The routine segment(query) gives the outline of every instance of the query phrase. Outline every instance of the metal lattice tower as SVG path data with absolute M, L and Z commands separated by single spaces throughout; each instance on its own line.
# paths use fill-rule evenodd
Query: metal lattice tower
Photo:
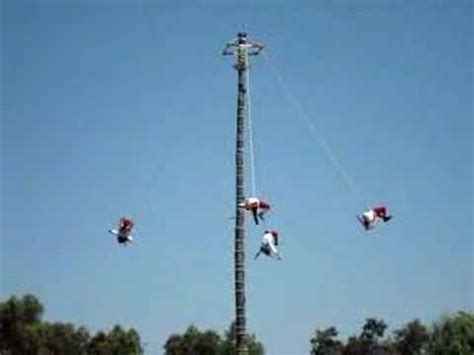
M 264 45 L 251 40 L 247 37 L 247 33 L 238 33 L 237 38 L 227 44 L 223 51 L 223 55 L 236 55 L 236 63 L 234 67 L 238 72 L 237 126 L 236 145 L 236 213 L 235 236 L 234 268 L 235 278 L 235 319 L 237 355 L 247 355 L 248 351 L 246 340 L 246 318 L 245 305 L 246 301 L 245 292 L 245 218 L 244 209 L 241 207 L 245 200 L 245 162 L 244 158 L 245 136 L 244 134 L 247 121 L 246 115 L 248 102 L 246 82 L 246 72 L 249 68 L 249 56 L 257 55 L 263 50 Z

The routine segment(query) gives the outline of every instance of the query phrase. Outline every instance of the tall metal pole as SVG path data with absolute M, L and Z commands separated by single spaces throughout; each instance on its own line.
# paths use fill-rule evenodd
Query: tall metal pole
M 237 355 L 247 355 L 248 351 L 246 340 L 246 318 L 245 305 L 246 301 L 245 292 L 245 215 L 242 206 L 245 200 L 245 161 L 244 157 L 246 116 L 247 110 L 247 99 L 246 72 L 249 68 L 248 55 L 258 55 L 264 47 L 263 45 L 248 39 L 246 33 L 238 33 L 237 39 L 227 44 L 223 52 L 224 55 L 236 55 L 237 61 L 234 67 L 238 72 L 237 124 L 236 147 L 236 213 L 235 236 L 234 267 L 235 305 L 236 351 Z

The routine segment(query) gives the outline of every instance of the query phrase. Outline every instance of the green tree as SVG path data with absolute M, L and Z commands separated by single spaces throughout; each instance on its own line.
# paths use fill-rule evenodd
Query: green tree
M 400 329 L 394 332 L 395 338 L 393 346 L 398 353 L 405 355 L 420 355 L 425 353 L 429 343 L 430 336 L 427 328 L 417 319 L 413 321 L 408 323 Z
M 73 324 L 67 323 L 43 323 L 35 329 L 33 348 L 36 349 L 36 354 L 59 355 L 63 354 L 78 355 L 83 355 L 87 353 L 87 349 L 90 338 L 89 332 L 83 327 L 76 328 Z
M 176 355 L 185 354 L 185 350 L 183 338 L 181 335 L 177 334 L 173 334 L 168 337 L 168 338 L 164 346 L 163 346 L 166 355 Z
M 44 309 L 42 305 L 36 297 L 30 294 L 27 294 L 20 298 L 13 296 L 6 301 L 0 303 L 0 353 L 5 354 L 32 354 L 36 352 L 37 334 L 37 330 L 41 324 L 41 319 Z
M 232 322 L 228 330 L 224 334 L 224 339 L 221 347 L 220 354 L 225 355 L 234 355 L 236 352 L 236 327 L 235 322 Z M 255 334 L 248 334 L 246 339 L 248 350 L 249 355 L 262 355 L 265 353 L 263 344 L 257 340 Z
M 474 354 L 474 313 L 459 312 L 454 315 L 448 316 L 437 322 L 433 326 L 429 348 L 429 353 L 435 355 L 470 355 Z
M 235 354 L 236 348 L 235 325 L 233 322 L 222 338 L 219 334 L 213 330 L 200 331 L 197 327 L 193 325 L 189 326 L 183 334 L 173 334 L 169 336 L 163 347 L 165 351 L 165 355 L 231 355 Z M 249 355 L 260 355 L 264 354 L 264 349 L 262 344 L 256 340 L 255 334 L 248 337 L 248 343 Z
M 316 330 L 315 335 L 311 339 L 311 355 L 338 355 L 342 353 L 343 345 L 341 341 L 337 340 L 338 332 L 336 328 L 332 326 L 323 330 Z
M 365 340 L 369 342 L 378 342 L 378 340 L 384 336 L 384 333 L 387 328 L 386 323 L 382 320 L 374 318 L 367 318 L 360 336 L 360 339 Z
M 345 355 L 363 355 L 367 354 L 368 351 L 366 343 L 362 341 L 356 336 L 351 336 L 343 348 L 342 354 Z
M 367 318 L 361 333 L 358 337 L 354 336 L 350 337 L 343 349 L 343 355 L 383 355 L 392 353 L 390 345 L 386 342 L 381 342 L 387 327 L 386 323 L 383 320 L 374 318 Z
M 41 321 L 44 309 L 39 300 L 34 296 L 29 294 L 21 297 L 12 296 L 4 302 L 0 302 L 0 355 L 7 355 L 102 355 L 141 355 L 143 351 L 141 346 L 139 334 L 134 329 L 126 330 L 117 325 L 108 333 L 100 331 L 92 338 L 86 328 L 76 326 L 70 323 L 52 323 Z
M 140 355 L 144 353 L 141 345 L 140 337 L 137 331 L 133 329 L 125 330 L 117 324 L 108 334 L 100 330 L 90 341 L 88 347 L 88 354 L 93 355 Z
M 92 355 L 99 355 L 106 354 L 109 345 L 108 342 L 106 333 L 102 331 L 99 331 L 92 337 L 89 343 L 88 348 L 88 353 Z
M 218 355 L 221 345 L 221 338 L 215 331 L 209 330 L 202 332 L 194 325 L 190 325 L 186 330 L 183 335 L 174 334 L 169 337 L 164 346 L 165 352 L 166 355 L 186 355 L 190 354 L 195 355 Z

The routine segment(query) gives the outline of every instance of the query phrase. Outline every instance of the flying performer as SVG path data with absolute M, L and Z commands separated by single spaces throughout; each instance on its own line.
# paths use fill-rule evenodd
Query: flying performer
M 256 254 L 254 258 L 255 260 L 259 257 L 261 253 L 265 254 L 265 255 L 273 258 L 274 257 L 279 260 L 281 260 L 277 247 L 278 245 L 279 233 L 275 230 L 265 230 L 262 238 L 262 242 L 259 250 Z
M 362 215 L 357 217 L 360 223 L 361 223 L 365 230 L 373 229 L 376 225 L 379 220 L 386 222 L 393 218 L 393 216 L 389 215 L 385 206 L 378 206 L 371 208 L 367 209 Z
M 242 207 L 246 210 L 252 212 L 253 217 L 256 224 L 257 226 L 259 223 L 259 219 L 264 222 L 264 216 L 271 208 L 270 204 L 266 201 L 260 199 L 256 197 L 250 197 L 245 200 L 243 204 L 239 205 Z
M 119 244 L 128 245 L 126 244 L 131 243 L 135 240 L 134 239 L 132 235 L 132 231 L 134 226 L 134 223 L 132 219 L 127 217 L 121 217 L 118 224 L 118 230 L 110 229 L 108 230 L 109 232 L 117 237 L 117 241 Z

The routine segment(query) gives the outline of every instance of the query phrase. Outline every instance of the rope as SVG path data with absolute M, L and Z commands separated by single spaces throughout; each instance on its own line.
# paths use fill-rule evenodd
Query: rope
M 262 56 L 267 60 L 279 83 L 287 99 L 295 108 L 300 117 L 306 122 L 312 135 L 317 141 L 328 157 L 330 162 L 335 168 L 343 181 L 359 201 L 365 201 L 360 191 L 333 152 L 329 144 L 316 125 L 305 112 L 301 103 L 297 100 L 295 96 L 285 83 L 282 75 L 276 66 L 264 51 Z M 364 203 L 364 206 L 368 204 Z
M 250 166 L 251 190 L 251 196 L 256 196 L 257 190 L 256 186 L 255 167 L 255 158 L 254 151 L 253 132 L 252 127 L 251 108 L 251 104 L 250 85 L 249 74 L 248 55 L 247 58 L 246 68 L 247 66 L 246 75 L 247 97 L 247 108 L 248 128 L 249 144 Z

